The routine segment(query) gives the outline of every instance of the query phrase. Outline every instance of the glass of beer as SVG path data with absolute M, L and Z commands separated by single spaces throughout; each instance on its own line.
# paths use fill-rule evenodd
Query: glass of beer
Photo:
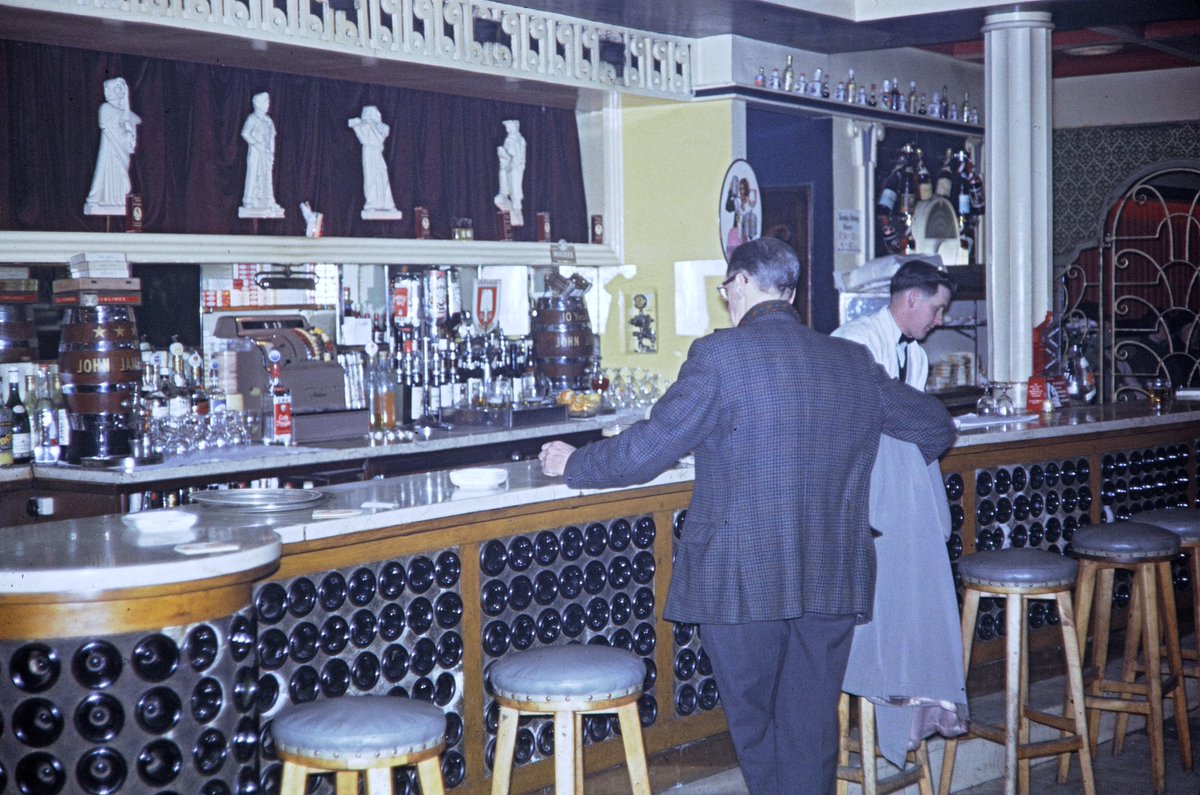
M 1172 383 L 1168 377 L 1160 376 L 1149 380 L 1146 385 L 1146 389 L 1151 411 L 1157 414 L 1169 413 L 1172 409 L 1174 394 Z

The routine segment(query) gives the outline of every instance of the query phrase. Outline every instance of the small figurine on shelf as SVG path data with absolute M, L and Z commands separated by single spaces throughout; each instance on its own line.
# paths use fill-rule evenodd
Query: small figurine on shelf
M 248 143 L 246 174 L 243 201 L 239 211 L 239 218 L 284 218 L 285 212 L 275 199 L 273 180 L 275 156 L 276 128 L 268 113 L 270 98 L 268 92 L 261 92 L 252 97 L 253 112 L 246 118 L 240 135 Z
M 363 106 L 360 117 L 348 119 L 348 126 L 353 129 L 361 145 L 361 155 L 363 175 L 364 206 L 360 216 L 367 220 L 392 220 L 402 218 L 402 213 L 395 205 L 383 153 L 383 147 L 391 128 L 382 121 L 381 113 L 375 105 Z
M 765 87 L 766 83 L 765 67 L 760 67 L 757 74 L 754 79 L 754 85 L 757 87 Z
M 131 188 L 129 173 L 130 159 L 137 146 L 137 125 L 141 123 L 141 118 L 130 110 L 128 85 L 123 78 L 117 77 L 104 82 L 103 88 L 105 99 L 99 110 L 100 143 L 92 185 L 85 202 L 84 213 L 90 215 L 124 215 L 126 210 L 126 197 Z
M 513 227 L 520 227 L 524 225 L 522 209 L 523 197 L 523 181 L 526 164 L 526 142 L 520 131 L 519 120 L 510 119 L 503 122 L 506 133 L 504 141 L 497 149 L 499 164 L 499 189 L 494 200 L 495 205 L 502 211 L 508 213 L 510 222 Z

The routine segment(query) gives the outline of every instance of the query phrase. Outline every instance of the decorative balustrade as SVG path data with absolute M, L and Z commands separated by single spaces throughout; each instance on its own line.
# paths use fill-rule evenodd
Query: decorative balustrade
M 692 97 L 692 40 L 616 27 L 535 10 L 479 0 L 0 0 L 0 6 L 61 12 L 102 19 L 165 25 L 178 29 L 255 38 L 396 61 L 471 70 L 484 74 L 683 99 Z

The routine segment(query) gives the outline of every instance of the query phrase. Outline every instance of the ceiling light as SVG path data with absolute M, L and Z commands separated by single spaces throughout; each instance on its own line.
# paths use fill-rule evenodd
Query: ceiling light
M 1067 48 L 1063 51 L 1069 55 L 1085 57 L 1092 57 L 1110 55 L 1121 50 L 1123 45 L 1119 43 L 1105 43 L 1101 44 L 1084 45 Z

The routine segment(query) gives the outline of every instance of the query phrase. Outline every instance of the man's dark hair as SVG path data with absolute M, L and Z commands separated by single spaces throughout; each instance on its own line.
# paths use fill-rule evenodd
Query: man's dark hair
M 901 265 L 890 281 L 890 294 L 893 296 L 913 288 L 918 288 L 925 296 L 931 296 L 936 293 L 939 287 L 945 287 L 953 298 L 957 290 L 957 283 L 948 273 L 927 262 L 920 260 L 909 260 Z
M 799 261 L 793 249 L 783 241 L 773 237 L 761 237 L 740 245 L 734 250 L 727 269 L 729 275 L 739 272 L 744 272 L 763 290 L 773 290 L 783 293 L 793 290 L 799 282 Z

